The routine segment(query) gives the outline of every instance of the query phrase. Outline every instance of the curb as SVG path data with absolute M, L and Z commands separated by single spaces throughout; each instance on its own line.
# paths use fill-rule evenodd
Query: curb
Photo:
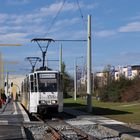
M 124 125 L 116 125 L 118 124 L 110 125 L 100 125 L 99 123 L 98 128 L 102 129 L 107 132 L 109 132 L 114 135 L 121 138 L 123 140 L 140 140 L 140 131 L 135 129 L 133 129 Z

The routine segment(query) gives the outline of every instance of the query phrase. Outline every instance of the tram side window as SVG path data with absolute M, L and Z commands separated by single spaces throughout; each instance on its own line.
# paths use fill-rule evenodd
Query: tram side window
M 21 91 L 23 94 L 23 81 L 21 84 Z
M 37 77 L 35 73 L 34 77 L 35 75 L 34 80 L 35 78 L 34 85 L 35 92 L 37 92 Z
M 29 83 L 31 84 L 31 92 L 35 91 L 34 90 L 33 86 L 33 82 Z
M 29 90 L 29 76 L 27 79 L 27 85 L 26 83 L 27 89 L 27 93 Z
M 33 75 L 30 75 L 30 89 L 32 93 L 34 91 L 33 84 L 34 84 Z

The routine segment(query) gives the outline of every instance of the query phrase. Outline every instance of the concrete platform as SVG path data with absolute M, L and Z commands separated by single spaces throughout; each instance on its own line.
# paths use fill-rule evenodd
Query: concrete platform
M 3 107 L 0 111 L 0 124 L 17 124 L 25 122 L 29 122 L 30 121 L 28 116 L 27 114 L 19 102 L 11 102 L 7 104 L 3 106 Z
M 0 125 L 0 140 L 27 140 L 24 130 L 24 128 L 20 126 L 16 125 Z
M 120 137 L 124 140 L 140 140 L 140 131 L 135 129 L 133 129 L 129 127 L 123 125 L 117 124 L 112 125 L 114 124 L 110 125 L 112 124 L 104 124 L 106 125 L 101 125 L 99 126 L 100 128 L 110 132 L 115 135 Z
M 30 122 L 30 121 L 27 114 L 24 110 L 20 103 L 18 102 L 13 102 L 11 101 L 10 103 L 3 105 L 3 106 L 0 110 L 0 140 L 14 140 L 18 139 L 25 140 L 27 139 L 25 134 L 24 129 L 22 126 L 23 123 L 26 122 Z

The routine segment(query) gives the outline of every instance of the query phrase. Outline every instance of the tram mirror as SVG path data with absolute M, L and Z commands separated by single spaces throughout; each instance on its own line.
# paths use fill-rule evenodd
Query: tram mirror
M 11 82 L 11 87 L 13 87 L 13 82 Z

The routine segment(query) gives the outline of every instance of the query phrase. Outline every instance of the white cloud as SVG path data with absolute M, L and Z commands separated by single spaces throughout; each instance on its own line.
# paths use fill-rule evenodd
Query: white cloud
M 113 36 L 116 35 L 116 31 L 110 30 L 104 30 L 96 32 L 95 31 L 95 36 L 100 38 Z
M 48 6 L 45 6 L 39 9 L 40 10 L 35 10 L 28 14 L 23 15 L 13 14 L 8 14 L 10 15 L 6 14 L 0 13 L 0 23 L 5 20 L 8 19 L 7 23 L 12 24 L 18 25 L 23 24 L 27 24 L 31 23 L 38 24 L 42 22 L 47 18 L 44 17 L 48 16 L 52 16 L 53 17 L 58 11 L 62 5 L 62 2 L 56 2 L 58 3 L 54 3 Z M 63 12 L 63 13 L 67 11 L 73 12 L 78 9 L 75 4 L 76 3 L 70 3 L 66 2 L 61 12 Z M 18 2 L 22 0 L 17 0 Z
M 57 3 L 53 3 L 48 6 L 45 6 L 37 10 L 37 9 L 30 12 L 31 13 L 23 14 L 14 14 L 0 13 L 0 37 L 1 35 L 0 41 L 5 40 L 7 40 L 7 38 L 10 38 L 11 41 L 16 39 L 16 42 L 22 41 L 27 41 L 27 38 L 31 36 L 37 37 L 38 36 L 45 36 L 46 31 L 47 33 L 48 26 L 50 22 L 48 24 L 46 21 L 54 16 L 58 11 L 62 4 L 62 2 L 55 2 Z M 66 31 L 67 30 L 66 28 L 78 23 L 80 19 L 75 17 L 72 19 L 71 20 L 68 16 L 67 18 L 63 19 L 60 20 L 55 23 L 50 33 L 50 35 L 54 34 L 55 37 L 58 33 L 58 38 L 62 38 L 61 39 L 66 36 L 76 38 L 81 38 L 85 36 L 85 31 L 78 31 L 74 30 Z M 79 9 L 78 8 L 77 5 L 73 2 L 65 2 L 65 4 L 62 10 L 62 13 L 69 12 L 74 12 Z M 86 6 L 89 6 L 88 8 L 93 8 L 93 6 L 89 7 L 91 6 L 90 5 L 80 2 L 81 9 L 82 8 L 86 8 Z M 30 0 L 15 0 L 15 4 L 16 2 L 20 2 L 23 3 L 30 2 Z M 61 32 L 61 36 L 58 32 L 62 31 Z
M 77 31 L 75 30 L 71 30 L 69 31 L 68 27 L 72 28 L 70 27 L 72 26 L 79 23 L 80 19 L 78 18 L 73 18 L 71 19 L 66 19 L 60 20 L 55 23 L 53 27 L 49 33 L 46 32 L 45 36 L 46 35 L 53 36 L 53 37 L 58 39 L 62 38 L 60 39 L 68 37 L 69 38 L 74 37 Z M 61 32 L 61 34 L 57 34 L 57 32 Z M 79 39 L 79 36 L 78 37 Z
M 40 12 L 45 14 L 46 13 L 48 15 L 50 15 L 59 11 L 57 10 L 60 9 L 63 4 L 63 2 L 56 2 L 58 3 L 54 3 L 49 6 L 42 7 L 40 10 Z M 62 9 L 62 12 L 67 11 L 75 11 L 77 8 L 75 4 L 76 3 L 71 3 L 65 2 L 65 3 Z
M 90 9 L 94 9 L 99 6 L 99 3 L 90 3 L 92 4 L 88 4 L 85 8 Z
M 87 31 L 83 30 L 70 30 L 72 31 L 68 31 L 64 32 L 66 31 L 61 31 L 61 34 L 56 34 L 55 32 L 51 34 L 51 37 L 55 39 L 84 39 L 85 40 L 86 39 Z
M 132 22 L 127 24 L 123 26 L 122 26 L 117 29 L 111 30 L 103 30 L 94 32 L 96 37 L 98 38 L 102 38 L 109 37 L 116 35 L 119 33 L 128 32 L 140 32 L 140 22 Z
M 20 5 L 29 3 L 31 0 L 7 0 L 7 4 L 14 5 Z
M 135 16 L 131 17 L 130 20 L 140 20 L 140 12 Z
M 126 24 L 128 25 L 123 26 L 118 29 L 119 32 L 140 32 L 140 22 L 134 22 L 130 23 Z
M 55 25 L 58 26 L 67 26 L 77 23 L 79 20 L 79 18 L 74 18 L 72 19 L 66 19 L 57 21 Z
M 73 31 L 71 35 L 69 37 L 72 35 L 72 37 L 70 38 L 77 39 L 86 39 L 87 37 L 87 31 L 85 30 L 81 30 L 77 31 Z
M 27 35 L 26 33 L 8 33 L 6 34 L 1 34 L 0 37 L 0 41 L 1 43 L 5 43 L 5 39 L 6 41 L 6 43 L 15 43 L 13 44 L 18 43 L 22 43 L 27 42 L 27 37 L 26 39 Z
M 63 4 L 63 2 L 57 2 L 55 3 L 54 3 L 48 6 L 43 6 L 45 7 L 40 8 L 40 12 L 43 16 L 43 14 L 46 15 L 53 15 L 53 14 L 58 12 L 59 8 L 60 9 Z M 61 12 L 74 12 L 79 9 L 79 8 L 75 2 L 65 2 L 64 6 L 62 8 Z M 99 5 L 97 3 L 87 4 L 86 4 L 82 2 L 79 3 L 81 10 L 82 8 L 87 9 L 93 9 Z
M 4 13 L 0 13 L 0 23 L 4 23 L 8 18 L 8 15 Z

